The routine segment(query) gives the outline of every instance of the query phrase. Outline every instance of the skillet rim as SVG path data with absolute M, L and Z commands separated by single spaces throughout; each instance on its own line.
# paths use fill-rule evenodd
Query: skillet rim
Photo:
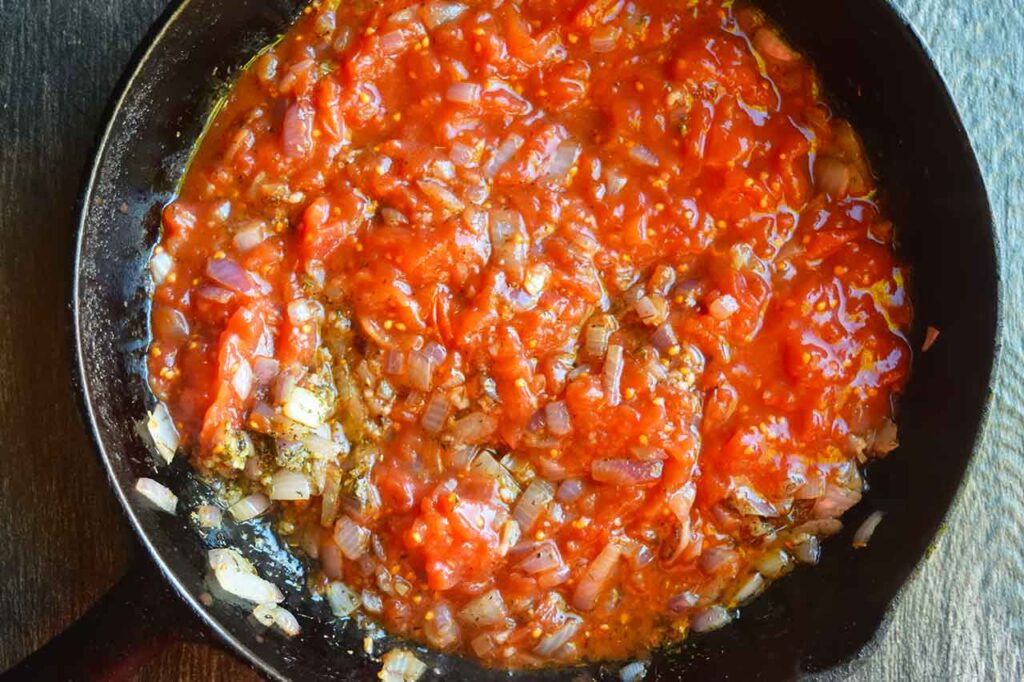
M 71 382 L 91 440 L 101 460 L 108 480 L 137 538 L 164 577 L 188 606 L 217 637 L 252 668 L 275 680 L 289 680 L 287 676 L 247 646 L 199 602 L 169 566 L 145 529 L 126 489 L 120 483 L 100 432 L 89 387 L 84 353 L 81 296 L 81 266 L 84 238 L 89 225 L 98 176 L 118 119 L 129 95 L 134 89 L 150 59 L 178 19 L 192 4 L 192 0 L 173 0 L 146 32 L 126 64 L 103 113 L 104 123 L 91 151 L 76 209 L 75 235 L 72 241 L 72 274 L 69 290 L 70 336 L 72 365 Z M 991 259 L 994 287 L 992 327 L 991 352 L 985 393 L 971 437 L 972 444 L 955 479 L 955 488 L 948 504 L 936 520 L 938 524 L 927 546 L 934 547 L 943 534 L 949 516 L 964 496 L 965 483 L 976 466 L 979 442 L 993 422 L 994 387 L 1002 367 L 1005 317 L 1000 236 L 995 225 L 986 180 L 959 108 L 929 46 L 902 9 L 889 0 L 877 0 L 901 25 L 912 48 L 919 50 L 942 93 L 937 93 L 947 108 L 968 166 L 968 174 L 977 179 L 980 192 L 978 200 L 983 231 L 992 240 Z M 892 622 L 894 610 L 904 597 L 908 584 L 919 576 L 928 551 L 920 556 L 887 605 L 869 640 L 854 654 L 817 673 L 833 675 L 860 663 L 876 649 Z

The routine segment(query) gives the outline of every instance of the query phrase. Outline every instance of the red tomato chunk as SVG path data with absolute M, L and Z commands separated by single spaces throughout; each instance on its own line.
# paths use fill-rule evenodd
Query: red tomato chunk
M 273 498 L 296 547 L 321 561 L 313 590 L 342 581 L 362 602 L 355 616 L 377 621 L 393 632 L 508 668 L 626 657 L 728 620 L 724 614 L 800 561 L 817 561 L 818 539 L 840 527 L 836 519 L 862 496 L 859 464 L 896 446 L 892 408 L 909 372 L 907 271 L 893 259 L 891 226 L 874 198 L 875 182 L 855 131 L 829 112 L 812 67 L 757 11 L 718 0 L 456 2 L 387 0 L 377 3 L 314 2 L 289 33 L 242 74 L 198 149 L 180 195 L 165 211 L 163 239 L 154 256 L 153 340 L 149 356 L 150 386 L 169 407 L 196 469 L 228 479 L 225 504 L 256 491 Z

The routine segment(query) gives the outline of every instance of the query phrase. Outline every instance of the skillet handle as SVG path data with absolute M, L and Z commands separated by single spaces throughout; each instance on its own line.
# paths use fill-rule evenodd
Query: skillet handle
M 142 666 L 170 645 L 185 641 L 209 641 L 208 635 L 198 618 L 171 589 L 164 577 L 145 553 L 140 550 L 133 559 L 126 574 L 93 606 L 74 623 L 2 676 L 4 682 L 15 680 L 41 680 L 110 681 L 127 680 Z

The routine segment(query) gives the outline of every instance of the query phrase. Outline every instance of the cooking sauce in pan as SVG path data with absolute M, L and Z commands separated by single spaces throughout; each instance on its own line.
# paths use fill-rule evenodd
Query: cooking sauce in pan
M 791 49 L 755 9 L 712 0 L 468 1 L 313 3 L 285 38 L 257 58 L 240 77 L 198 148 L 179 196 L 165 211 L 163 238 L 155 253 L 150 383 L 167 405 L 195 468 L 224 482 L 224 502 L 257 513 L 274 499 L 281 532 L 320 564 L 311 589 L 399 634 L 497 666 L 520 667 L 635 656 L 660 643 L 726 624 L 739 606 L 798 563 L 815 563 L 820 541 L 862 494 L 859 464 L 896 446 L 893 406 L 909 371 L 907 274 L 892 253 L 892 226 L 874 199 L 874 181 L 856 133 L 826 106 L 812 65 Z

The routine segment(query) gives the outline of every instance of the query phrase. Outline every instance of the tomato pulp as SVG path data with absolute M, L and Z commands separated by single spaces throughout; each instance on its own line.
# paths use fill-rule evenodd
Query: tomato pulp
M 155 252 L 150 385 L 170 411 L 195 468 L 221 482 L 225 504 L 263 492 L 278 504 L 278 529 L 318 563 L 312 591 L 347 597 L 336 612 L 382 623 L 390 631 L 499 666 L 524 667 L 638 655 L 659 643 L 726 623 L 732 611 L 798 562 L 816 562 L 820 538 L 838 529 L 838 517 L 861 498 L 860 464 L 895 447 L 894 402 L 909 372 L 907 271 L 894 259 L 891 224 L 875 199 L 875 183 L 856 132 L 826 106 L 814 68 L 754 9 L 719 0 L 627 0 L 459 2 L 386 0 L 375 3 L 313 2 L 287 35 L 244 70 L 196 152 L 179 195 L 164 211 L 162 239 Z

